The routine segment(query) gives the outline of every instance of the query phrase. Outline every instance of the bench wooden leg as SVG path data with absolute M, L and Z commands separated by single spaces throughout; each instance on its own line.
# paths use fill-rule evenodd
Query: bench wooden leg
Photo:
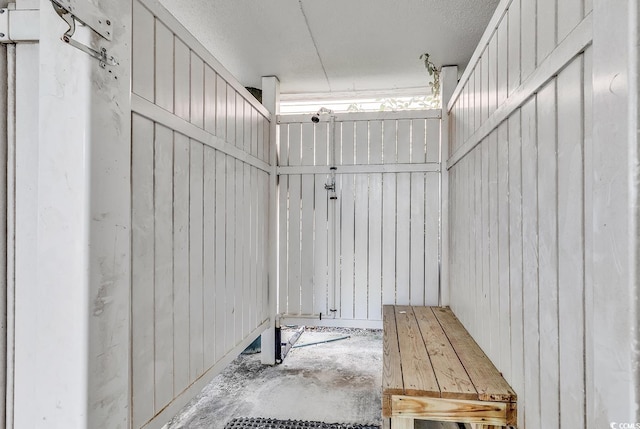
M 403 417 L 392 417 L 391 420 L 391 429 L 414 429 L 414 420 L 413 418 Z

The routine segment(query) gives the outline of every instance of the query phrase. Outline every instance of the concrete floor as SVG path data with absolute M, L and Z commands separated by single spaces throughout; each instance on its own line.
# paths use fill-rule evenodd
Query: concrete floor
M 292 349 L 280 366 L 261 366 L 259 354 L 240 356 L 164 427 L 167 429 L 223 429 L 227 422 L 238 417 L 253 417 L 321 421 L 329 423 L 366 423 L 381 424 L 382 331 L 338 328 L 307 328 L 298 341 L 297 345 L 349 335 L 349 339 Z M 420 422 L 415 429 L 440 428 L 445 426 Z M 292 332 L 283 333 L 283 338 Z

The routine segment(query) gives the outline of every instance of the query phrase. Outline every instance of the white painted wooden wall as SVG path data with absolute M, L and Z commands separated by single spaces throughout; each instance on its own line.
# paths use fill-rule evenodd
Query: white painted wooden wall
M 340 325 L 375 326 L 380 321 L 382 304 L 438 305 L 439 295 L 439 246 L 440 126 L 439 111 L 374 114 L 355 113 L 338 115 L 335 122 L 336 184 L 337 201 L 330 200 L 324 186 L 327 180 L 330 162 L 330 123 L 325 121 L 313 125 L 309 116 L 280 116 L 279 167 L 279 313 L 288 317 L 321 315 L 325 321 L 334 317 L 329 311 L 333 306 L 333 272 L 330 264 L 336 263 L 335 317 Z M 331 261 L 331 207 L 336 204 L 335 232 L 336 246 L 335 259 Z
M 590 196 L 591 176 L 591 138 L 592 6 L 590 0 L 514 0 L 502 2 L 459 84 L 449 105 L 450 129 L 448 169 L 450 178 L 449 247 L 450 297 L 453 310 L 519 395 L 519 428 L 579 428 L 586 427 L 591 336 L 588 314 L 592 311 L 588 293 L 592 289 L 589 267 L 592 216 Z
M 129 427 L 130 272 L 129 268 L 130 230 L 130 43 L 131 5 L 116 1 L 102 3 L 100 9 L 113 23 L 112 39 L 107 49 L 120 63 L 112 67 L 101 68 L 97 61 L 60 40 L 61 20 L 48 2 L 38 11 L 39 1 L 18 0 L 16 7 L 38 13 L 38 21 L 27 20 L 19 26 L 37 31 L 39 41 L 19 42 L 9 48 L 9 108 L 1 113 L 15 112 L 14 122 L 9 118 L 7 221 L 7 303 L 7 414 L 0 426 L 9 428 L 58 427 Z M 88 36 L 92 29 L 78 26 L 76 37 Z M 85 7 L 78 2 L 78 13 L 84 15 Z
M 9 146 L 8 137 L 8 121 L 4 118 L 9 115 L 9 101 L 8 87 L 12 84 L 0 85 L 0 106 L 8 114 L 0 120 L 0 162 L 0 208 L 0 224 L 7 225 L 7 203 L 8 199 L 7 186 L 7 151 Z M 7 294 L 8 286 L 0 287 L 0 364 L 1 368 L 7 368 Z M 6 422 L 6 415 L 7 371 L 0 371 L 0 422 Z M 7 47 L 3 45 L 0 49 L 0 82 L 9 82 L 9 77 Z M 7 229 L 3 227 L 0 231 L 0 257 L 3 261 L 7 261 Z M 3 262 L 0 266 L 0 283 L 7 286 L 7 264 Z M 4 0 L 0 2 L 0 7 L 5 7 L 8 3 Z M 11 47 L 10 54 L 14 55 Z
M 16 242 L 8 245 L 8 277 L 16 280 L 13 314 L 9 337 L 7 427 L 159 427 L 264 327 L 266 199 L 276 199 L 263 188 L 276 157 L 268 160 L 267 113 L 153 0 L 101 2 L 100 7 L 117 29 L 109 49 L 121 63 L 106 70 L 84 54 L 59 41 L 61 21 L 49 6 L 41 11 L 41 44 L 24 44 L 15 65 L 18 96 L 15 152 L 9 152 L 8 178 L 15 181 L 15 195 L 7 197 Z M 503 0 L 449 108 L 452 120 L 451 193 L 451 302 L 456 312 L 520 394 L 520 428 L 585 427 L 601 429 L 613 421 L 632 422 L 638 417 L 637 284 L 637 230 L 637 188 L 638 54 L 632 42 L 638 28 L 637 1 L 597 0 L 592 14 L 590 0 Z M 340 167 L 355 185 L 361 175 L 395 175 L 396 204 L 385 209 L 397 218 L 397 182 L 408 173 L 432 174 L 432 165 L 383 164 L 387 153 L 382 149 L 382 164 Z M 133 2 L 133 95 L 129 90 L 130 30 Z M 325 174 L 322 165 L 298 173 L 283 165 L 282 176 Z M 354 241 L 359 230 L 354 218 Z
M 268 261 L 267 252 L 270 158 L 270 114 L 154 0 L 135 0 L 133 4 L 132 135 L 132 418 L 133 428 L 156 426 L 172 417 L 166 406 L 175 414 L 178 405 L 197 393 L 191 383 L 209 379 L 265 328 L 268 317 Z

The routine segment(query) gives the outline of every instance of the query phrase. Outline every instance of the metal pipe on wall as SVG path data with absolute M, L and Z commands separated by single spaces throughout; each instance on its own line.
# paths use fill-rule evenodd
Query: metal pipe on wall
M 336 215 L 337 211 L 336 206 L 337 199 L 336 188 L 336 171 L 335 128 L 336 116 L 332 110 L 322 107 L 316 114 L 311 117 L 311 121 L 315 124 L 319 123 L 324 116 L 329 115 L 329 174 L 324 187 L 327 192 L 330 205 L 328 212 L 328 220 L 327 225 L 329 233 L 328 259 L 331 282 L 333 283 L 329 289 L 328 302 L 330 306 L 329 311 L 335 319 L 337 311 L 336 304 L 336 286 L 337 282 L 336 273 L 336 267 L 337 263 L 336 258 L 336 228 L 337 222 Z
M 332 188 L 329 198 L 330 208 L 328 223 L 330 242 L 328 259 L 331 267 L 331 275 L 332 287 L 328 289 L 331 291 L 331 295 L 329 312 L 335 318 L 337 313 L 336 300 L 337 271 L 336 250 L 336 229 L 337 221 L 336 217 L 337 213 L 336 176 L 336 170 L 335 131 L 335 122 L 336 118 L 333 114 L 330 116 L 329 129 L 329 144 L 330 166 L 330 181 Z

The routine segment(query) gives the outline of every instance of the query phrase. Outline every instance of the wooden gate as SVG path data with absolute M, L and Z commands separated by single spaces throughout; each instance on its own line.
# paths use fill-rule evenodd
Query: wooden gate
M 397 113 L 360 113 L 325 115 L 314 125 L 310 115 L 280 116 L 279 163 L 278 258 L 279 312 L 285 319 L 302 319 L 307 324 L 333 324 L 349 326 L 380 326 L 383 304 L 437 305 L 439 297 L 440 143 L 440 111 L 412 111 Z M 335 199 L 331 199 L 332 191 L 327 189 L 335 181 Z

